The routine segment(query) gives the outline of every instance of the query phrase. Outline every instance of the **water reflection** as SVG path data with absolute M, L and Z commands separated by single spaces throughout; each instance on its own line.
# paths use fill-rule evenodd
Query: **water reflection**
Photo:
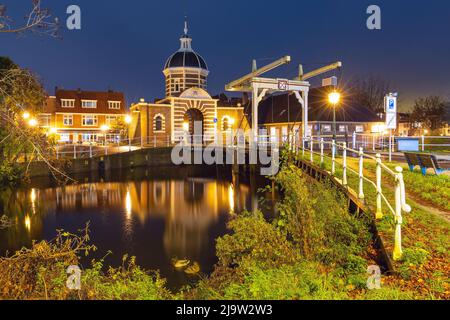
M 61 187 L 0 192 L 0 215 L 5 214 L 16 222 L 13 227 L 0 231 L 0 249 L 2 254 L 16 250 L 23 246 L 30 246 L 32 240 L 51 239 L 55 236 L 55 229 L 64 229 L 72 232 L 84 227 L 86 222 L 90 220 L 91 240 L 99 248 L 98 257 L 102 257 L 107 250 L 112 250 L 114 254 L 109 258 L 111 264 L 120 264 L 122 254 L 136 255 L 138 263 L 146 268 L 160 270 L 170 283 L 177 286 L 186 282 L 185 275 L 175 270 L 171 265 L 172 258 L 187 259 L 199 262 L 203 271 L 209 272 L 216 260 L 214 251 L 215 239 L 226 232 L 226 223 L 230 213 L 250 209 L 257 196 L 247 183 L 233 184 L 228 181 L 204 178 L 187 178 L 180 180 L 175 179 L 88 183 Z

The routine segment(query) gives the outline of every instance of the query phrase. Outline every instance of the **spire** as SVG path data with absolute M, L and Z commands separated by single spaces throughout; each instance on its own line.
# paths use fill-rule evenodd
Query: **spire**
M 187 16 L 185 16 L 184 29 L 184 35 L 188 36 L 187 35 L 188 31 L 188 27 Z
M 188 27 L 187 16 L 185 16 L 184 27 L 184 33 L 180 39 L 181 45 L 179 51 L 192 51 L 191 43 L 192 41 L 188 34 Z

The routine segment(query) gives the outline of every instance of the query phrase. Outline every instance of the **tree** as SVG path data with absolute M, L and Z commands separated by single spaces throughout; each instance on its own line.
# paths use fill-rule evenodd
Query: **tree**
M 411 113 L 411 121 L 413 122 L 422 123 L 422 128 L 426 128 L 432 131 L 438 130 L 444 126 L 446 119 L 446 114 L 448 106 L 446 102 L 442 97 L 436 96 L 430 96 L 416 99 L 414 105 L 413 109 Z
M 58 18 L 53 18 L 49 10 L 41 7 L 41 0 L 31 0 L 31 7 L 29 12 L 25 16 L 25 22 L 21 25 L 15 25 L 13 20 L 7 16 L 7 6 L 3 4 L 0 4 L 0 33 L 11 33 L 22 34 L 26 32 L 31 32 L 40 34 L 44 34 L 56 37 L 58 36 L 59 22 Z
M 28 163 L 36 159 L 44 160 L 55 177 L 57 173 L 66 177 L 67 176 L 52 164 L 50 158 L 53 153 L 53 149 L 51 144 L 45 133 L 38 127 L 29 125 L 29 119 L 25 119 L 23 116 L 25 112 L 29 113 L 31 117 L 39 112 L 43 106 L 46 98 L 45 92 L 37 77 L 27 70 L 23 69 L 18 66 L 8 58 L 0 57 L 0 185 L 13 184 L 23 179 L 27 172 L 28 167 L 21 164 Z
M 379 77 L 372 75 L 363 78 L 359 77 L 354 79 L 350 82 L 351 90 L 352 97 L 355 102 L 362 106 L 364 106 L 377 113 L 384 112 L 384 98 L 386 94 L 390 92 L 390 84 L 386 81 Z

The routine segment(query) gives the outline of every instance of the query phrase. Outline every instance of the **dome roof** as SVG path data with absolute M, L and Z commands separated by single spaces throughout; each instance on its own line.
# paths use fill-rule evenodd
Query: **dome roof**
M 191 45 L 192 41 L 188 34 L 187 21 L 185 21 L 184 33 L 180 39 L 180 49 L 168 58 L 165 64 L 164 69 L 170 68 L 183 67 L 188 67 L 199 68 L 203 69 L 208 70 L 206 63 L 202 57 L 193 50 Z
M 167 60 L 164 68 L 187 67 L 201 68 L 207 70 L 208 70 L 206 63 L 202 57 L 198 54 L 192 50 L 179 50 L 170 56 Z

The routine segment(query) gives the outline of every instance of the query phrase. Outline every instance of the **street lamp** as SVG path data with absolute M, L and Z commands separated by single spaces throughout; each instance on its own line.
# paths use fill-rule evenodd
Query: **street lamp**
M 336 92 L 338 91 L 332 91 L 328 96 L 329 103 L 332 104 L 333 108 L 333 140 L 336 140 L 336 105 L 339 103 L 340 99 L 340 93 Z
M 32 118 L 34 119 L 30 119 L 28 123 L 31 127 L 33 127 L 37 126 L 38 123 L 36 119 Z
M 22 115 L 23 119 L 27 120 L 28 119 L 30 118 L 30 113 L 28 112 L 24 112 Z
M 126 115 L 125 118 L 125 122 L 126 124 L 130 124 L 132 121 L 132 119 L 130 115 Z

